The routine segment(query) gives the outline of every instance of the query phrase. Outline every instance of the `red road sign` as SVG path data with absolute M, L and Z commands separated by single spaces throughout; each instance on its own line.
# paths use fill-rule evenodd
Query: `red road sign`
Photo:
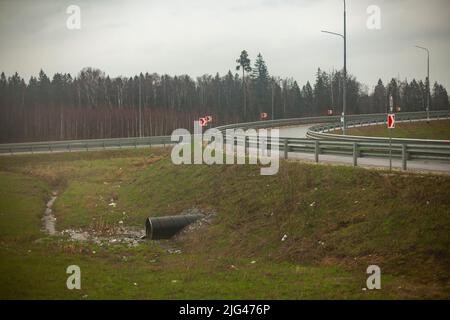
M 205 116 L 205 119 L 208 123 L 212 121 L 212 116 Z
M 395 128 L 395 114 L 388 114 L 388 120 L 387 124 L 389 129 Z
M 201 125 L 202 127 L 207 125 L 207 121 L 206 118 L 199 118 L 200 127 Z

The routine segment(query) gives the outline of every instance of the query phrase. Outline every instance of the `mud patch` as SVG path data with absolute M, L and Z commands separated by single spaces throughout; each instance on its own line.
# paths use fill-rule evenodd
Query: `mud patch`
M 126 246 L 132 247 L 137 246 L 144 241 L 143 237 L 144 233 L 144 229 L 136 227 L 137 228 L 129 227 L 121 227 L 113 229 L 115 231 L 110 231 L 106 236 L 104 232 L 100 232 L 93 230 L 71 229 L 62 230 L 60 234 L 69 238 L 74 241 L 89 241 L 94 243 L 100 246 L 107 246 L 117 244 L 128 245 Z
M 49 201 L 47 202 L 46 207 L 44 214 L 42 218 L 44 229 L 49 235 L 55 235 L 57 234 L 56 229 L 56 218 L 53 213 L 53 205 L 57 198 L 57 193 L 58 192 L 54 191 Z
M 112 227 L 106 230 L 86 229 L 66 229 L 59 232 L 56 229 L 56 218 L 53 211 L 53 206 L 58 196 L 55 190 L 46 204 L 46 208 L 42 218 L 44 231 L 51 236 L 59 236 L 66 237 L 72 241 L 87 241 L 92 242 L 100 246 L 108 246 L 118 244 L 126 245 L 130 247 L 137 246 L 145 241 L 145 231 L 143 227 Z M 214 212 L 207 212 L 198 208 L 195 207 L 182 210 L 179 215 L 190 215 L 201 214 L 205 216 L 185 228 L 173 238 L 179 239 L 188 233 L 194 232 L 210 224 L 216 213 Z M 174 248 L 166 247 L 167 252 L 171 254 L 178 254 L 182 252 L 179 248 Z
M 55 190 L 51 196 L 49 201 L 46 204 L 46 208 L 42 219 L 44 232 L 45 232 L 51 236 L 65 236 L 74 241 L 88 241 L 93 242 L 101 246 L 115 244 L 124 244 L 133 247 L 139 245 L 139 243 L 143 242 L 143 236 L 145 233 L 143 228 L 121 227 L 111 228 L 106 232 L 100 232 L 95 230 L 67 229 L 60 232 L 56 231 L 56 218 L 53 212 L 53 206 L 57 198 L 57 193 Z
M 184 229 L 175 236 L 175 239 L 178 239 L 189 233 L 196 231 L 205 227 L 211 224 L 213 220 L 217 213 L 213 211 L 207 212 L 201 209 L 194 207 L 192 208 L 186 209 L 181 212 L 180 211 L 180 215 L 187 215 L 200 214 L 204 215 L 204 217 L 198 220 L 184 228 Z

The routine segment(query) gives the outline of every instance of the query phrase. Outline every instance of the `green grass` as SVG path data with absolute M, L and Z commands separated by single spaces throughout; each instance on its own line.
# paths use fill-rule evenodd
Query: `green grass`
M 392 138 L 428 139 L 437 140 L 450 140 L 450 120 L 434 120 L 427 123 L 426 121 L 420 122 L 398 122 L 395 129 L 391 129 Z M 347 134 L 352 135 L 360 136 L 389 137 L 389 129 L 387 129 L 386 125 L 377 125 L 375 126 L 368 126 L 352 128 L 347 129 Z M 334 133 L 340 134 L 343 132 L 339 130 Z
M 279 174 L 273 176 L 260 176 L 258 166 L 176 166 L 171 163 L 167 150 L 157 149 L 130 150 L 2 157 L 0 161 L 0 298 L 100 299 L 105 298 L 148 299 L 211 298 L 311 299 L 432 298 L 449 298 L 450 232 L 450 177 L 444 176 L 396 173 L 392 174 L 358 168 L 316 165 L 282 161 Z M 89 243 L 77 243 L 58 237 L 47 237 L 40 229 L 46 200 L 54 189 L 60 193 L 54 207 L 59 231 L 66 228 L 100 229 L 106 226 L 116 226 L 121 219 L 127 226 L 142 226 L 146 217 L 175 214 L 186 208 L 197 207 L 217 213 L 211 225 L 177 240 L 144 243 L 133 249 L 119 245 L 103 247 Z M 382 291 L 365 291 L 366 269 L 369 264 L 378 264 L 382 270 Z M 66 267 L 72 264 L 80 265 L 82 272 L 82 291 L 71 291 L 66 288 Z M 166 247 L 182 248 L 182 254 L 168 254 Z M 108 205 L 112 197 L 117 204 L 115 208 Z M 286 234 L 286 241 L 280 240 Z

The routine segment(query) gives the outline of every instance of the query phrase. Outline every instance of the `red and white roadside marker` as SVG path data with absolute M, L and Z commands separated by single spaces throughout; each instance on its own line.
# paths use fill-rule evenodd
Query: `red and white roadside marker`
M 392 171 L 392 139 L 391 130 L 388 130 L 389 132 L 389 170 Z M 387 125 L 388 129 L 394 129 L 395 127 L 395 114 L 388 114 L 387 123 Z M 392 111 L 392 106 L 391 109 Z
M 207 122 L 206 118 L 199 118 L 199 123 L 201 127 L 202 125 L 202 127 L 207 125 L 208 121 Z
M 387 125 L 388 129 L 392 129 L 395 128 L 395 114 L 388 114 L 388 118 Z

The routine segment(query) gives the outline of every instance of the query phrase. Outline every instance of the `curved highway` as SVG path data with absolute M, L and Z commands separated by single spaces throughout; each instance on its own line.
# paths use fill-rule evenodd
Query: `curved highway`
M 340 118 L 335 116 L 326 116 L 324 117 L 315 117 L 261 121 L 226 125 L 216 128 L 222 131 L 239 128 L 278 128 L 280 132 L 280 153 L 290 159 L 299 159 L 312 160 L 318 162 L 346 164 L 385 168 L 389 166 L 388 152 L 389 144 L 385 142 L 374 142 L 369 138 L 353 141 L 332 141 L 326 138 L 326 135 L 317 134 L 313 139 L 307 139 L 308 129 L 321 123 L 318 127 L 337 128 Z M 105 149 L 132 148 L 170 145 L 175 143 L 170 136 L 161 136 L 157 137 L 143 137 L 64 141 L 52 141 L 44 142 L 0 144 L 0 154 L 4 155 L 11 154 L 60 152 L 100 150 Z M 450 173 L 450 146 L 444 141 L 435 142 L 427 141 L 425 145 L 418 145 L 414 142 L 401 141 L 392 147 L 397 156 L 393 160 L 393 167 L 398 168 L 427 171 L 436 171 Z M 385 122 L 386 114 L 364 114 L 362 115 L 349 115 L 349 121 L 359 125 L 365 125 Z M 404 120 L 412 121 L 426 118 L 426 112 L 412 112 L 398 114 L 399 121 Z M 450 118 L 450 111 L 446 110 L 430 112 L 430 117 L 439 119 Z M 286 145 L 286 153 L 282 151 Z M 427 158 L 433 160 L 422 160 Z
M 408 160 L 408 170 L 419 171 L 426 171 L 450 173 L 450 164 L 448 161 L 432 160 Z M 309 128 L 318 124 L 310 124 L 304 125 L 282 127 L 277 127 L 280 131 L 280 137 L 295 138 L 305 138 Z M 358 159 L 358 166 L 381 168 L 389 168 L 389 159 L 376 157 L 362 157 Z M 353 157 L 344 155 L 343 156 L 335 155 L 319 155 L 320 163 L 338 164 L 353 165 Z M 314 154 L 309 153 L 289 152 L 287 157 L 290 159 L 307 160 L 314 161 Z M 398 169 L 402 169 L 402 161 L 399 159 L 392 159 L 392 167 Z
M 279 131 L 280 137 L 295 138 L 305 138 L 309 128 L 314 125 L 317 125 L 315 124 L 308 124 L 304 125 L 293 126 L 283 127 L 278 127 Z

